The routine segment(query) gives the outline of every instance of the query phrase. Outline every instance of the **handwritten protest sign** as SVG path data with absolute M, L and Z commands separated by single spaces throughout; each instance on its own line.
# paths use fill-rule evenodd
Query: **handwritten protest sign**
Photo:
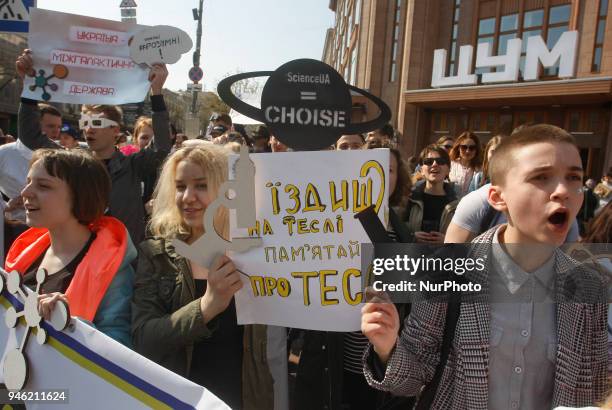
M 44 321 L 41 326 L 48 334 L 46 344 L 39 344 L 33 336 L 23 348 L 28 358 L 28 381 L 24 389 L 37 392 L 54 392 L 54 401 L 28 401 L 27 409 L 50 408 L 49 404 L 60 404 L 62 409 L 146 409 L 150 408 L 171 409 L 204 409 L 225 410 L 230 408 L 209 391 L 143 357 L 81 321 L 74 319 L 68 330 L 56 331 Z M 26 328 L 22 321 L 12 330 L 4 324 L 7 312 L 12 305 L 19 311 L 23 306 L 19 301 L 5 290 L 0 295 L 0 357 L 3 363 L 8 354 L 21 345 Z M 0 369 L 0 383 L 5 382 L 6 370 L 2 365 Z
M 156 26 L 142 30 L 134 36 L 130 42 L 130 55 L 134 62 L 139 63 L 144 63 L 150 65 L 154 63 L 160 63 L 173 64 L 179 61 L 181 55 L 189 51 L 193 47 L 193 42 L 187 33 L 177 28 L 169 26 Z
M 360 328 L 360 305 L 362 301 L 360 243 L 369 241 L 360 223 L 354 218 L 354 214 L 373 204 L 382 221 L 387 213 L 389 151 L 385 149 L 374 150 L 351 151 L 293 152 L 249 155 L 255 166 L 256 225 L 248 230 L 248 235 L 262 237 L 263 246 L 240 253 L 231 253 L 232 259 L 244 274 L 243 289 L 236 294 L 238 322 L 242 324 L 259 323 L 309 329 L 341 331 L 354 331 Z M 243 231 L 236 229 L 235 217 L 232 213 L 232 237 L 244 236 Z
M 114 104 L 133 103 L 143 101 L 149 88 L 148 75 L 149 69 L 145 66 L 141 67 L 130 58 L 129 39 L 146 26 L 136 25 L 39 9 L 31 9 L 29 43 L 34 63 L 34 71 L 25 78 L 23 96 L 29 99 L 57 102 L 99 104 Z

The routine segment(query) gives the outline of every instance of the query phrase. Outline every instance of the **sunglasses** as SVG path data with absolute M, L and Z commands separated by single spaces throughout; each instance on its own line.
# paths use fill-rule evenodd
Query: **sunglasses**
M 447 150 L 449 150 L 453 148 L 453 145 L 451 144 L 447 144 L 449 145 L 443 145 L 442 147 Z
M 465 151 L 469 151 L 476 150 L 476 145 L 466 145 L 462 144 L 459 146 L 461 150 Z
M 449 165 L 449 161 L 447 159 L 440 157 L 436 158 L 426 158 L 422 160 L 422 165 L 431 166 L 435 163 L 434 162 L 438 164 L 438 166 Z
M 101 113 L 96 115 L 81 115 L 81 118 L 79 120 L 79 128 L 84 129 L 89 127 L 94 128 L 107 128 L 120 125 L 116 122 L 104 117 L 100 117 Z

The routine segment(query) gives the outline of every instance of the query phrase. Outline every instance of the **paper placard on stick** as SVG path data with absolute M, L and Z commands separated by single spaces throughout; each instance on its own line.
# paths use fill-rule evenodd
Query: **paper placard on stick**
M 179 61 L 181 55 L 190 51 L 193 45 L 192 41 L 188 34 L 181 29 L 169 26 L 160 25 L 148 28 L 137 33 L 130 41 L 130 54 L 133 61 L 139 64 L 144 63 L 150 65 L 157 63 L 173 64 Z
M 23 96 L 34 100 L 80 104 L 115 104 L 134 103 L 143 101 L 150 87 L 148 79 L 149 69 L 145 66 L 140 66 L 131 60 L 128 39 L 147 27 L 144 26 L 33 8 L 30 13 L 29 47 L 32 51 L 34 71 L 25 78 Z
M 347 151 L 294 152 L 269 154 L 251 154 L 250 158 L 255 164 L 255 190 L 256 224 L 245 234 L 262 239 L 262 246 L 240 253 L 233 253 L 229 256 L 243 273 L 243 288 L 236 295 L 238 324 L 257 323 L 308 329 L 335 331 L 354 331 L 360 329 L 362 294 L 360 244 L 369 242 L 368 237 L 354 214 L 373 204 L 381 220 L 386 220 L 388 213 L 388 180 L 389 152 L 386 148 L 377 150 Z M 236 213 L 231 211 L 231 237 L 244 237 L 245 231 L 236 228 Z M 230 159 L 230 173 L 237 157 Z

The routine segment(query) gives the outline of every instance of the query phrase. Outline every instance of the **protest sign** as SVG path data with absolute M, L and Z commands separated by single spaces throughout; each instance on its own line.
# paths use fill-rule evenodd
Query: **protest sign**
M 206 389 L 187 380 L 143 357 L 78 319 L 74 319 L 66 331 L 58 331 L 43 321 L 34 338 L 29 338 L 23 349 L 27 356 L 28 378 L 23 395 L 15 397 L 30 398 L 26 402 L 28 409 L 48 408 L 50 404 L 61 404 L 61 409 L 105 409 L 110 408 L 125 409 L 155 408 L 166 409 L 230 409 L 223 402 Z M 5 327 L 6 312 L 12 307 L 19 311 L 23 308 L 22 302 L 4 290 L 0 295 L 0 353 L 3 364 L 7 356 L 22 344 L 27 327 L 23 320 L 14 328 Z M 42 328 L 47 334 L 46 343 L 40 344 L 38 338 Z M 3 365 L 0 369 L 0 383 L 5 382 L 6 370 Z M 9 396 L 4 392 L 2 403 Z
M 309 329 L 339 331 L 354 331 L 360 328 L 362 294 L 360 244 L 369 240 L 361 225 L 353 216 L 370 205 L 374 205 L 380 219 L 385 220 L 387 214 L 389 151 L 385 149 L 353 151 L 293 152 L 268 154 L 253 154 L 249 157 L 255 165 L 255 191 L 256 225 L 247 231 L 250 236 L 262 238 L 262 246 L 240 253 L 232 253 L 231 257 L 240 271 L 244 273 L 242 290 L 236 294 L 237 317 L 240 324 L 258 323 Z M 231 237 L 244 237 L 244 231 L 237 229 L 235 212 L 231 210 Z M 230 171 L 238 157 L 234 156 L 230 162 Z
M 188 52 L 193 47 L 193 42 L 187 33 L 177 28 L 169 26 L 155 26 L 143 30 L 137 33 L 130 41 L 130 54 L 133 61 L 139 64 L 144 63 L 150 66 L 155 63 L 160 63 L 173 64 L 179 61 L 181 55 Z
M 273 71 L 241 73 L 226 78 L 218 84 L 218 93 L 222 100 L 234 110 L 260 123 L 265 123 L 273 135 L 290 148 L 301 151 L 325 149 L 336 142 L 341 135 L 364 133 L 381 127 L 391 119 L 391 110 L 382 100 L 366 91 L 346 83 L 341 75 L 332 67 L 320 61 L 309 59 L 297 59 L 284 64 Z M 262 91 L 261 102 L 261 109 L 249 104 L 233 94 L 232 85 L 237 81 L 260 76 L 269 76 Z M 361 94 L 377 106 L 380 112 L 378 116 L 365 122 L 351 123 L 351 113 L 352 101 L 351 92 Z
M 128 43 L 131 37 L 144 28 L 144 26 L 63 13 L 40 9 L 32 9 L 30 15 L 29 47 L 32 51 L 34 70 L 25 77 L 22 97 L 38 100 L 80 104 L 119 104 L 140 102 L 144 100 L 150 85 L 148 79 L 149 69 L 145 66 L 139 66 L 131 59 Z

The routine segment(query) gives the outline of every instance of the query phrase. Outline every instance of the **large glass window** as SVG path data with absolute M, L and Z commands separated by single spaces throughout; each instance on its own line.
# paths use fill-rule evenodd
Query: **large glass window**
M 400 29 L 401 15 L 401 10 L 402 0 L 396 0 L 395 5 L 394 21 L 393 34 L 391 46 L 391 59 L 389 77 L 389 81 L 393 82 L 397 80 L 397 71 L 398 73 L 397 60 L 398 54 Z
M 523 29 L 534 27 L 538 27 L 543 25 L 544 9 L 540 9 L 538 10 L 534 10 L 528 11 L 524 13 L 523 24 Z
M 571 15 L 572 7 L 569 3 L 564 5 L 550 6 L 547 14 L 545 9 L 536 9 L 526 10 L 522 13 L 515 12 L 504 15 L 500 15 L 498 11 L 496 16 L 484 15 L 478 20 L 477 29 L 476 47 L 481 43 L 488 42 L 491 46 L 492 54 L 502 55 L 507 53 L 507 46 L 509 41 L 516 38 L 522 38 L 522 45 L 519 70 L 522 78 L 524 71 L 528 38 L 536 36 L 543 36 L 545 41 L 549 48 L 553 48 L 563 33 L 569 30 L 569 22 Z M 605 19 L 607 11 L 608 0 L 601 0 L 600 15 L 597 31 L 597 43 L 594 50 L 593 71 L 598 70 L 601 63 L 601 51 L 603 47 L 603 39 L 605 32 Z M 551 77 L 558 75 L 558 63 L 553 67 L 544 70 L 544 76 Z M 496 70 L 488 68 L 480 68 L 475 70 L 476 75 Z M 496 10 L 500 10 L 499 3 L 505 0 L 498 0 Z M 490 13 L 495 9 L 489 9 Z
M 451 35 L 451 43 L 450 50 L 451 50 L 448 61 L 449 68 L 448 69 L 449 76 L 456 75 L 456 70 L 458 58 L 458 50 L 457 43 L 458 33 L 459 15 L 459 11 L 461 0 L 455 0 L 455 5 L 453 15 L 453 27 Z
M 608 9 L 608 0 L 600 0 L 599 11 L 598 16 L 596 36 L 593 59 L 592 64 L 592 72 L 601 72 L 602 53 L 604 40 L 605 36 L 606 26 L 606 21 Z
M 518 30 L 518 14 L 512 14 L 510 15 L 502 16 L 501 21 L 500 28 L 500 32 L 503 32 L 514 31 Z
M 350 63 L 351 67 L 350 84 L 355 85 L 357 85 L 357 60 L 358 48 L 357 46 L 353 48 L 351 55 L 351 61 Z
M 551 7 L 549 13 L 548 30 L 546 42 L 550 50 L 553 47 L 563 33 L 569 30 L 569 23 L 571 12 L 571 5 L 564 5 L 560 6 Z M 558 76 L 559 65 L 558 61 L 553 67 L 547 69 L 543 72 L 548 76 Z
M 477 50 L 479 44 L 484 43 L 489 43 L 490 50 L 494 50 L 495 38 L 495 28 L 496 18 L 486 18 L 479 21 L 478 37 L 477 41 L 476 50 Z M 492 71 L 491 68 L 478 68 L 474 71 L 477 74 L 487 73 Z

